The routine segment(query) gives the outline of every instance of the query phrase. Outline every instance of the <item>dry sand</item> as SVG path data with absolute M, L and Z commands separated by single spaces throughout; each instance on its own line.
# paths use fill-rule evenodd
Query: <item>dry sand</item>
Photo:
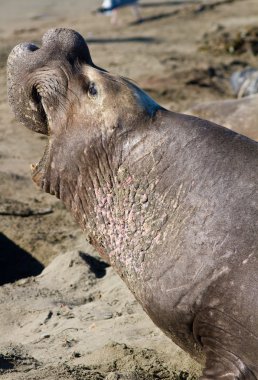
M 132 78 L 161 104 L 171 110 L 183 111 L 197 103 L 233 97 L 228 81 L 231 73 L 248 65 L 257 66 L 257 57 L 247 40 L 239 51 L 236 42 L 243 37 L 248 29 L 258 25 L 258 0 L 143 1 L 141 10 L 144 22 L 134 26 L 130 10 L 124 9 L 120 15 L 120 25 L 112 28 L 107 17 L 91 12 L 102 3 L 88 0 L 40 0 L 1 0 L 0 9 L 0 245 L 0 352 L 0 377 L 6 380 L 27 379 L 93 379 L 184 379 L 193 377 L 200 373 L 200 367 L 161 333 L 143 312 L 123 283 L 109 266 L 102 262 L 85 240 L 81 232 L 60 202 L 36 189 L 30 179 L 29 164 L 38 161 L 44 149 L 45 137 L 28 132 L 16 122 L 8 106 L 6 96 L 6 59 L 11 48 L 19 42 L 30 41 L 38 43 L 43 33 L 50 27 L 69 27 L 78 30 L 87 39 L 95 63 L 110 71 Z

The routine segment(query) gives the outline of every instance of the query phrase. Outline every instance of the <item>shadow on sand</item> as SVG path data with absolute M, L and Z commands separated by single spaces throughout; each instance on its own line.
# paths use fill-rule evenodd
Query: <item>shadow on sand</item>
M 158 2 L 144 3 L 140 5 L 143 8 L 162 7 L 167 6 L 175 6 L 187 4 L 195 4 L 199 2 L 195 0 L 179 0 L 177 1 L 162 1 Z
M 27 252 L 21 248 L 8 238 L 4 234 L 0 233 L 0 285 L 13 282 L 20 279 L 32 276 L 35 276 L 41 273 L 44 267 L 38 260 L 33 257 Z
M 95 274 L 96 278 L 101 278 L 105 276 L 106 274 L 106 267 L 107 269 L 110 265 L 86 253 L 80 252 L 79 253 L 80 257 L 84 260 L 86 264 L 88 264 L 92 272 Z
M 175 10 L 171 12 L 162 13 L 155 15 L 147 17 L 145 17 L 138 21 L 133 22 L 129 25 L 134 25 L 143 24 L 143 23 L 156 21 L 167 18 L 177 15 L 179 12 L 179 10 Z
M 86 43 L 95 44 L 93 43 L 97 44 L 120 43 L 153 43 L 158 41 L 155 38 L 151 37 L 145 37 L 137 36 L 135 37 L 124 37 L 118 38 L 120 37 L 112 38 L 88 38 L 84 41 L 86 41 Z

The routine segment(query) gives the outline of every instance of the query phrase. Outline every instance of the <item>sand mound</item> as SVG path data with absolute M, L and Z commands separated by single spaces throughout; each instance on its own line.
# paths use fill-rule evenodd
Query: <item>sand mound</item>
M 97 257 L 77 250 L 57 256 L 52 262 L 40 275 L 19 280 L 12 284 L 7 284 L 0 287 L 0 302 L 2 306 L 0 313 L 1 336 L 0 371 L 3 379 L 75 379 L 167 379 L 187 377 L 189 370 L 193 376 L 198 370 L 197 365 L 158 330 L 144 313 L 124 284 L 109 266 Z

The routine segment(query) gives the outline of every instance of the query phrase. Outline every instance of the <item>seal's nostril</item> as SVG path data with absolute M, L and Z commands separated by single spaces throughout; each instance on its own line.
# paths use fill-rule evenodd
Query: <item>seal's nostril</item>
M 37 46 L 31 43 L 28 43 L 26 46 L 28 51 L 33 52 L 39 49 Z
M 33 52 L 39 49 L 37 46 L 31 43 L 24 43 L 17 45 L 13 50 L 13 52 L 20 54 L 31 52 Z

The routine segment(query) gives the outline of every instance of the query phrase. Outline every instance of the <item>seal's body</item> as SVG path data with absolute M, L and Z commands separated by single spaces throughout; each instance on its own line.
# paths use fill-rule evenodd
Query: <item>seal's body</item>
M 163 109 L 136 86 L 123 78 L 115 77 L 96 67 L 92 62 L 87 47 L 80 35 L 73 31 L 62 29 L 49 30 L 43 39 L 43 46 L 39 49 L 33 45 L 18 45 L 10 55 L 8 64 L 9 98 L 17 117 L 28 127 L 49 136 L 49 143 L 40 162 L 32 168 L 33 179 L 41 188 L 63 200 L 87 234 L 90 241 L 118 272 L 155 323 L 180 346 L 205 365 L 202 378 L 245 379 L 258 379 L 258 233 L 258 144 L 225 128 L 191 116 L 176 114 Z M 21 82 L 25 86 L 16 91 Z

